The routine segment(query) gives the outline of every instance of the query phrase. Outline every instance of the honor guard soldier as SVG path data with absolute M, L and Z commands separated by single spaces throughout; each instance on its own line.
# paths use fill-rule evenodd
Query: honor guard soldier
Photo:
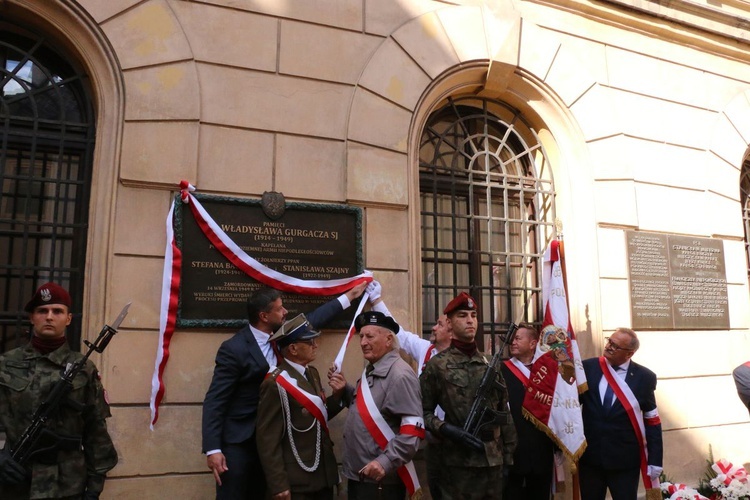
M 423 402 L 423 412 L 426 428 L 435 435 L 443 438 L 440 463 L 441 471 L 439 487 L 444 499 L 502 499 L 504 471 L 512 464 L 516 443 L 516 433 L 508 407 L 508 396 L 504 380 L 498 370 L 494 391 L 489 400 L 492 409 L 500 412 L 497 421 L 482 427 L 476 437 L 463 429 L 479 387 L 489 363 L 488 358 L 477 350 L 475 339 L 478 322 L 476 301 L 464 291 L 446 306 L 445 311 L 453 336 L 450 347 L 433 357 L 424 368 L 420 380 Z M 438 418 L 434 413 L 438 405 L 446 412 L 444 419 Z
M 45 400 L 67 366 L 83 360 L 84 355 L 69 348 L 65 333 L 72 319 L 70 294 L 56 283 L 46 283 L 40 287 L 25 307 L 30 319 L 32 330 L 31 341 L 26 345 L 10 351 L 0 357 L 0 427 L 4 428 L 7 437 L 5 448 L 0 451 L 0 496 L 3 500 L 26 499 L 73 499 L 96 500 L 103 490 L 106 474 L 117 464 L 118 458 L 104 420 L 111 415 L 97 368 L 92 361 L 87 359 L 82 369 L 75 374 L 67 400 L 47 422 L 45 430 L 39 441 L 48 445 L 32 453 L 25 464 L 19 464 L 9 450 L 15 449 L 20 437 L 30 426 L 32 416 Z

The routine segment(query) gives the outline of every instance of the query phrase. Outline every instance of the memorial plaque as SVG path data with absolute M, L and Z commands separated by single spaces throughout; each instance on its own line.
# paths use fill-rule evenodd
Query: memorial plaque
M 349 206 L 301 203 L 286 203 L 283 215 L 274 220 L 264 213 L 260 201 L 202 195 L 195 195 L 206 211 L 236 245 L 251 257 L 270 269 L 295 278 L 307 280 L 325 280 L 347 278 L 363 272 L 361 226 L 361 209 Z M 264 285 L 248 276 L 229 261 L 213 246 L 201 230 L 187 205 L 182 204 L 178 195 L 175 202 L 175 232 L 177 244 L 182 253 L 182 274 L 177 323 L 177 327 L 217 327 L 238 328 L 247 323 L 246 300 L 251 293 Z M 282 297 L 289 318 L 301 312 L 308 312 L 336 296 L 313 296 L 283 292 Z M 348 329 L 356 307 L 350 307 L 326 327 Z
M 729 329 L 729 322 L 726 277 L 723 244 L 721 240 L 630 231 L 626 231 L 630 280 L 631 316 L 634 329 Z

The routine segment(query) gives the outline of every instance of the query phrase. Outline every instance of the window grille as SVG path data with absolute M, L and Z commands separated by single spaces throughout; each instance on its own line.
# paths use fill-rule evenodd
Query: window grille
M 80 343 L 80 316 L 83 294 L 83 274 L 85 261 L 90 181 L 95 132 L 93 113 L 86 75 L 55 48 L 55 44 L 45 36 L 25 30 L 14 24 L 0 22 L 0 194 L 0 348 L 3 352 L 26 342 L 29 323 L 23 307 L 38 286 L 48 281 L 54 281 L 69 290 L 73 303 L 74 321 L 68 329 L 69 344 L 77 349 Z
M 447 303 L 461 291 L 467 291 L 479 304 L 481 317 L 476 339 L 485 350 L 494 352 L 504 337 L 510 322 L 527 321 L 541 323 L 541 260 L 545 244 L 554 232 L 554 189 L 547 157 L 536 133 L 516 110 L 499 101 L 473 97 L 450 99 L 428 118 L 420 143 L 420 176 L 423 297 L 422 331 L 426 336 Z

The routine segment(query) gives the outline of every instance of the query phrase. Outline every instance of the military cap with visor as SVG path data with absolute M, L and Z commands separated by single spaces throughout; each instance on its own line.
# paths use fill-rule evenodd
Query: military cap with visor
M 270 337 L 269 341 L 275 342 L 280 349 L 296 342 L 310 340 L 320 336 L 320 332 L 315 330 L 306 318 L 302 313 L 287 321 Z

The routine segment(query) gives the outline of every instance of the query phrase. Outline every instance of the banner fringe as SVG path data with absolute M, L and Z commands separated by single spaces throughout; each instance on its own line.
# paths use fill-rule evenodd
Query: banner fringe
M 558 447 L 567 457 L 575 463 L 577 463 L 580 458 L 585 451 L 588 443 L 584 440 L 581 446 L 576 451 L 572 453 L 567 450 L 567 448 L 558 437 L 550 428 L 535 417 L 523 406 L 522 412 L 525 418 L 531 422 L 537 429 L 545 433 Z

